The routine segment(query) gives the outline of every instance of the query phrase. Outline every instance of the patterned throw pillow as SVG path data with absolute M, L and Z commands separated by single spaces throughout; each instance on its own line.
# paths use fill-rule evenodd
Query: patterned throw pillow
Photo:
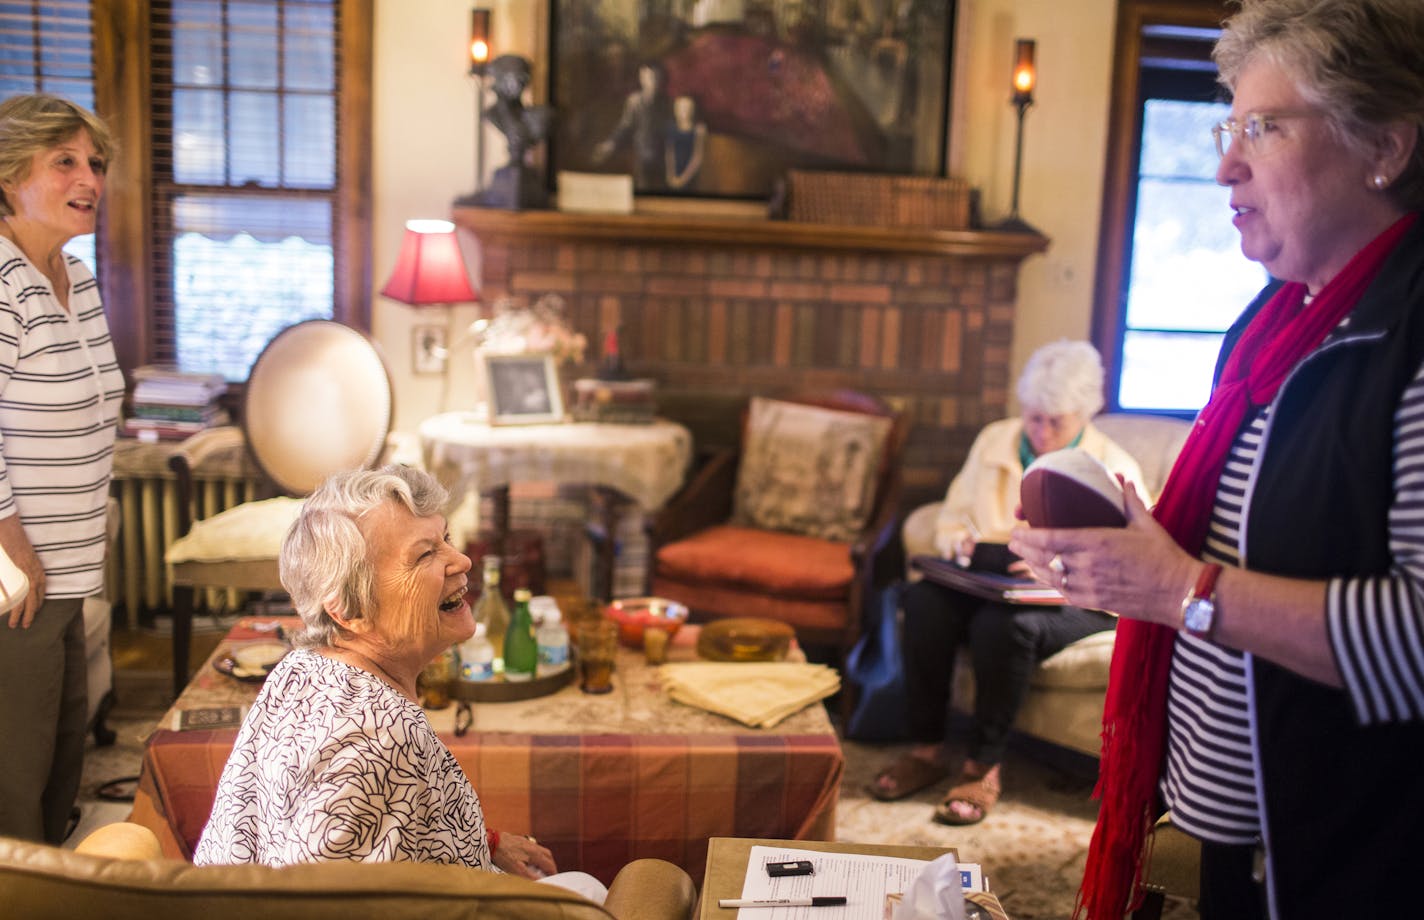
M 891 423 L 887 418 L 756 397 L 752 398 L 735 493 L 733 523 L 744 526 L 783 531 L 830 540 L 849 541 L 865 526 L 873 509 L 876 479 Z

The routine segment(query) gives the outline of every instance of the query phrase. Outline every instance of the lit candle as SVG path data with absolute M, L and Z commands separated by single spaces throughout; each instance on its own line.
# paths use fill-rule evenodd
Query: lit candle
M 1036 84 L 1036 72 L 1034 60 L 1035 52 L 1035 41 L 1030 39 L 1017 39 L 1015 45 L 1015 55 L 1016 61 L 1013 72 L 1013 88 L 1015 104 L 1026 104 L 1033 102 L 1033 94 Z
M 469 48 L 472 74 L 482 74 L 490 58 L 489 34 L 491 13 L 489 9 L 472 9 L 471 16 L 471 36 Z

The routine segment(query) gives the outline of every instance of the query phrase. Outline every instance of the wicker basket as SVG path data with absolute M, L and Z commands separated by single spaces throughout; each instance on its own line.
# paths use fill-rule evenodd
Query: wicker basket
M 970 224 L 970 191 L 968 183 L 963 179 L 834 172 L 790 170 L 788 174 L 789 220 L 806 222 L 915 228 L 966 229 Z

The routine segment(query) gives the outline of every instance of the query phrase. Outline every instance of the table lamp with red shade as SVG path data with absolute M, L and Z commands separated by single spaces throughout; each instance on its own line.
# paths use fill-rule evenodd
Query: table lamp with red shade
M 412 220 L 407 222 L 403 241 L 390 277 L 381 292 L 382 296 L 417 307 L 451 306 L 457 303 L 479 303 L 479 294 L 471 282 L 454 225 L 446 220 Z M 413 364 L 418 372 L 424 367 L 439 367 L 444 378 L 440 404 L 443 410 L 448 395 L 449 379 L 448 359 L 450 354 L 448 328 L 441 336 L 434 335 L 438 328 L 415 329 Z

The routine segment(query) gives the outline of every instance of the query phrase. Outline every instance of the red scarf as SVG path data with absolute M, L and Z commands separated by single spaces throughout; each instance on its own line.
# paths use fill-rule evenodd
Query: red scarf
M 1251 408 L 1269 405 L 1287 374 L 1322 342 L 1356 304 L 1417 215 L 1409 213 L 1365 247 L 1302 309 L 1306 287 L 1299 283 L 1285 283 L 1251 321 L 1232 352 L 1207 404 L 1196 420 L 1152 513 L 1186 551 L 1199 555 L 1229 450 Z M 1146 836 L 1155 819 L 1156 791 L 1164 759 L 1168 678 L 1177 629 L 1124 617 L 1118 623 L 1105 706 L 1099 781 L 1095 794 L 1102 802 L 1074 915 L 1092 920 L 1122 920 L 1130 901 L 1138 902 Z

